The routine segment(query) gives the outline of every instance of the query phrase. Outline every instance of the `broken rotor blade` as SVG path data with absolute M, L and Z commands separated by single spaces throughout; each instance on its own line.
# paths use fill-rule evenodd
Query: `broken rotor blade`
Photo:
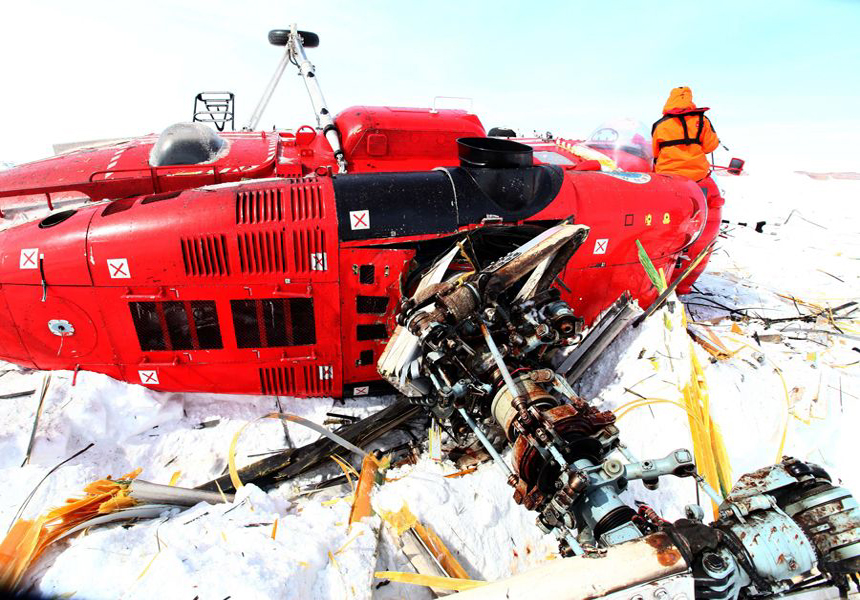
M 129 494 L 137 501 L 153 504 L 167 504 L 186 507 L 195 505 L 201 502 L 216 504 L 233 501 L 233 494 L 223 494 L 218 492 L 206 491 L 152 483 L 140 480 L 133 480 L 129 486 Z
M 587 369 L 636 317 L 640 313 L 629 294 L 625 293 L 615 301 L 611 307 L 594 323 L 582 341 L 563 361 L 556 369 L 556 373 L 564 378 L 571 384 L 575 383 Z
M 459 246 L 454 246 L 444 255 L 439 258 L 424 275 L 421 279 L 413 295 L 416 301 L 420 303 L 420 298 L 422 298 L 426 290 L 437 284 L 442 282 L 447 271 L 451 263 L 460 250 Z
M 306 445 L 269 456 L 239 469 L 238 474 L 244 484 L 252 483 L 266 490 L 284 481 L 308 471 L 325 462 L 331 454 L 335 453 L 340 446 L 328 438 L 324 437 Z M 418 415 L 422 407 L 410 404 L 403 399 L 399 399 L 380 411 L 338 430 L 338 435 L 359 447 L 366 445 Z M 228 474 L 198 486 L 194 489 L 214 491 L 221 490 L 227 492 L 235 490 Z
M 574 250 L 582 244 L 588 235 L 589 228 L 583 225 L 561 224 L 549 229 L 487 267 L 483 272 L 490 273 L 491 277 L 486 288 L 489 295 L 496 295 L 506 289 L 538 267 L 546 258 L 551 258 L 567 244 L 572 244 Z

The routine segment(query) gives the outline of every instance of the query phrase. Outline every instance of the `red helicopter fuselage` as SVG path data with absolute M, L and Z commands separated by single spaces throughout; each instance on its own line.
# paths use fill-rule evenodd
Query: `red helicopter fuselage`
M 533 166 L 522 172 L 535 189 L 511 195 L 506 172 L 474 171 L 460 166 L 456 139 L 486 135 L 478 118 L 463 111 L 355 106 L 335 117 L 349 174 L 338 174 L 332 148 L 319 130 L 304 126 L 295 132 L 241 132 L 220 134 L 226 145 L 212 161 L 194 165 L 150 166 L 156 135 L 80 149 L 0 173 L 0 204 L 7 220 L 23 207 L 84 197 L 88 202 L 0 231 L 0 359 L 39 369 L 84 369 L 161 390 L 305 396 L 357 396 L 377 392 L 376 361 L 392 330 L 403 278 L 429 250 L 451 244 L 468 232 L 483 236 L 525 226 L 545 226 L 569 217 L 592 228 L 587 242 L 572 258 L 562 276 L 563 297 L 588 324 L 626 290 L 646 305 L 657 295 L 637 257 L 636 239 L 670 280 L 680 256 L 702 231 L 707 212 L 701 190 L 690 180 L 651 173 L 603 172 L 566 140 L 520 139 L 534 150 Z

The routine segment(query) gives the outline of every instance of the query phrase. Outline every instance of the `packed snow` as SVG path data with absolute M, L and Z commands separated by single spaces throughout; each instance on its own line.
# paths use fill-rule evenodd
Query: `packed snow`
M 660 457 L 679 447 L 692 447 L 687 415 L 674 404 L 655 402 L 626 412 L 632 402 L 643 398 L 679 401 L 679 386 L 690 377 L 690 352 L 695 352 L 704 369 L 713 418 L 723 433 L 734 477 L 774 462 L 785 430 L 784 454 L 819 463 L 860 494 L 860 471 L 854 465 L 856 426 L 860 421 L 860 317 L 831 323 L 782 321 L 767 327 L 761 319 L 731 319 L 742 313 L 776 320 L 814 310 L 801 303 L 833 308 L 860 298 L 860 218 L 856 209 L 860 180 L 814 179 L 803 174 L 774 172 L 717 178 L 726 198 L 724 234 L 707 270 L 685 301 L 689 319 L 707 325 L 734 354 L 727 360 L 713 361 L 682 327 L 678 299 L 615 342 L 577 385 L 580 393 L 602 408 L 618 410 L 623 440 L 639 459 Z M 346 485 L 317 494 L 298 494 L 307 483 L 341 473 L 335 464 L 266 492 L 250 484 L 240 490 L 233 503 L 176 510 L 137 524 L 99 527 L 56 545 L 29 572 L 24 584 L 48 595 L 82 598 L 430 598 L 427 589 L 374 579 L 375 570 L 407 571 L 412 569 L 380 517 L 405 505 L 440 536 L 472 578 L 493 581 L 555 558 L 556 542 L 536 529 L 533 514 L 513 502 L 503 471 L 489 462 L 462 477 L 444 477 L 461 470 L 449 461 L 434 461 L 426 453 L 415 462 L 390 469 L 371 500 L 378 515 L 348 526 L 352 490 Z M 327 412 L 365 416 L 387 404 L 391 398 L 339 404 L 334 400 L 162 393 L 88 373 L 52 372 L 29 463 L 22 467 L 45 374 L 6 365 L 0 368 L 0 520 L 6 527 L 42 478 L 58 463 L 92 443 L 91 448 L 46 477 L 22 514 L 31 518 L 75 495 L 90 481 L 143 467 L 142 479 L 165 484 L 178 472 L 178 485 L 192 487 L 224 473 L 231 439 L 246 424 L 238 445 L 237 462 L 244 466 L 268 451 L 311 442 L 317 434 L 296 424 L 258 418 L 277 409 L 323 423 Z M 693 481 L 666 480 L 656 492 L 632 485 L 627 499 L 645 501 L 668 519 L 682 517 L 684 505 L 698 502 Z M 398 440 L 383 439 L 373 447 L 387 448 Z M 359 458 L 345 456 L 358 468 Z

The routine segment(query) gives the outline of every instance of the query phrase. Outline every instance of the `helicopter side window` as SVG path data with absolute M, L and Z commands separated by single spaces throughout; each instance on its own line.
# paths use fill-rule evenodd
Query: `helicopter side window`
M 301 345 L 308 345 L 316 343 L 315 327 L 312 298 L 277 298 L 273 299 L 254 299 L 230 300 L 235 334 L 238 348 L 246 348 L 287 347 Z
M 142 351 L 157 351 L 166 349 L 166 343 L 160 321 L 155 302 L 132 302 L 130 305 L 131 315 L 138 338 L 140 346 Z
M 137 334 L 139 343 L 142 351 L 221 349 L 223 346 L 215 301 L 194 300 L 196 301 L 142 302 L 133 302 L 129 304 L 133 323 Z

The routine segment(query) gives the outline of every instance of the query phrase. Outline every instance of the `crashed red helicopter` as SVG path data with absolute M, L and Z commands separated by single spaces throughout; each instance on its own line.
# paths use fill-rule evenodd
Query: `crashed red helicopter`
M 585 326 L 626 292 L 646 306 L 657 294 L 637 259 L 637 239 L 669 280 L 691 259 L 684 253 L 700 237 L 708 214 L 705 200 L 695 183 L 680 177 L 620 170 L 648 168 L 647 142 L 604 154 L 585 144 L 546 136 L 513 140 L 487 134 L 477 116 L 461 110 L 356 106 L 331 115 L 304 49 L 318 45 L 317 35 L 292 29 L 271 31 L 268 40 L 286 51 L 248 126 L 243 131 L 223 132 L 233 120 L 232 94 L 200 94 L 195 111 L 196 122 L 171 126 L 161 134 L 83 146 L 0 173 L 0 209 L 7 222 L 37 205 L 52 209 L 47 217 L 8 227 L 0 235 L 0 358 L 29 367 L 94 371 L 161 390 L 338 397 L 371 394 L 381 383 L 375 365 L 393 329 L 399 302 L 441 252 L 458 243 L 477 262 L 488 261 L 564 219 L 590 227 L 589 237 L 557 278 L 562 297 Z M 307 86 L 318 124 L 291 131 L 254 131 L 283 71 L 292 62 Z

